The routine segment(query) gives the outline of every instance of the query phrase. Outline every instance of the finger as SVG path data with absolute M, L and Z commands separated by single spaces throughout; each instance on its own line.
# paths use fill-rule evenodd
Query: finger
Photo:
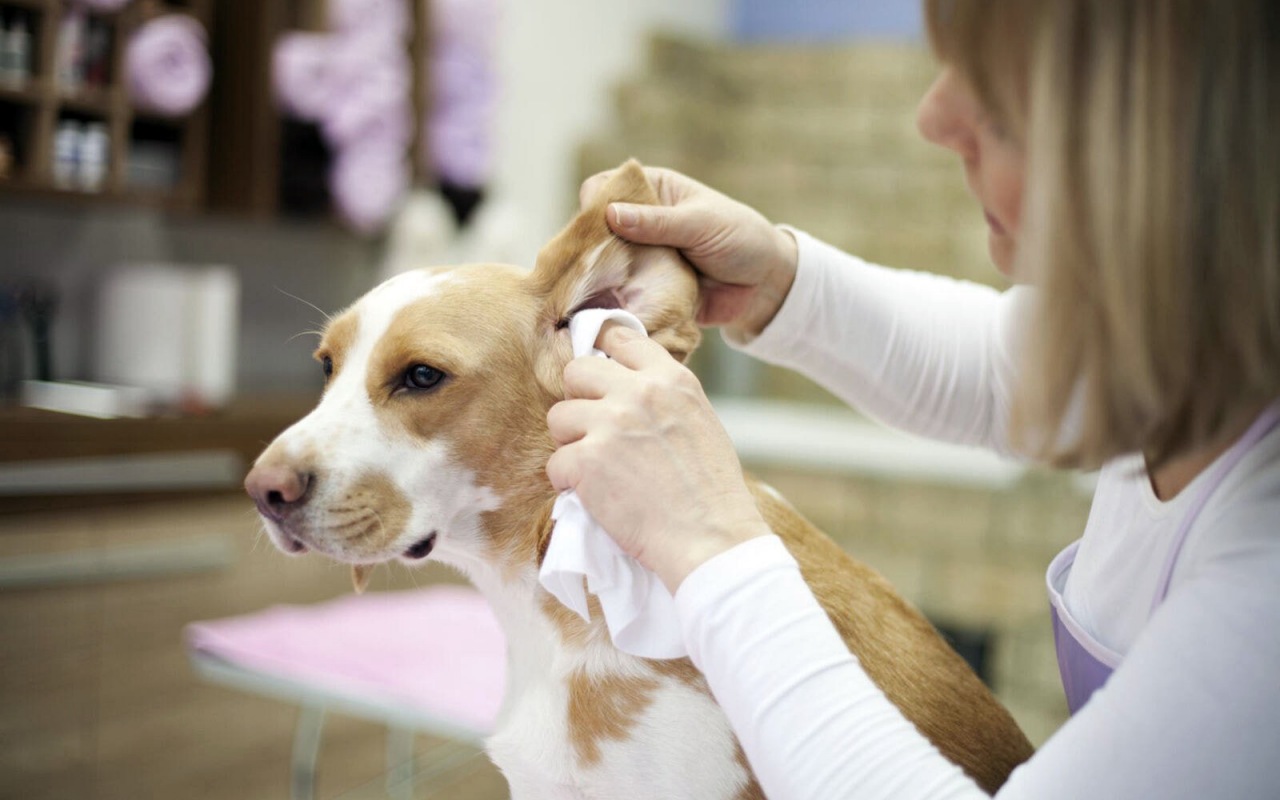
M 692 248 L 702 243 L 713 223 L 704 208 L 684 206 L 649 205 L 615 202 L 609 205 L 605 216 L 611 229 L 621 237 L 636 243 L 662 245 L 683 249 Z
M 583 356 L 572 360 L 566 366 L 563 372 L 563 386 L 566 399 L 580 399 L 593 400 L 603 398 L 608 390 L 623 379 L 628 370 L 617 363 L 593 356 Z
M 548 429 L 554 441 L 560 446 L 574 442 L 584 437 L 591 428 L 596 415 L 594 401 L 580 399 L 573 399 L 557 403 L 550 408 L 547 414 Z
M 576 444 L 570 444 L 555 451 L 548 460 L 545 470 L 548 478 L 556 491 L 562 491 L 576 488 L 581 479 L 582 469 Z
M 606 322 L 597 338 L 596 347 L 606 354 L 616 363 L 633 370 L 640 370 L 674 362 L 674 358 L 661 345 L 635 330 L 610 320 Z

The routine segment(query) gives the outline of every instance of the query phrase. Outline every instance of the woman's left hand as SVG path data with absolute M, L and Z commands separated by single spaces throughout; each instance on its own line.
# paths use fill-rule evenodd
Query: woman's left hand
M 545 469 L 556 490 L 575 489 L 586 508 L 625 551 L 659 576 L 673 593 L 688 574 L 705 561 L 745 540 L 770 533 L 747 487 L 734 448 L 695 376 L 658 344 L 633 330 L 607 322 L 596 345 L 612 358 L 583 357 L 572 360 L 564 370 L 565 399 L 548 412 L 549 430 L 558 447 Z

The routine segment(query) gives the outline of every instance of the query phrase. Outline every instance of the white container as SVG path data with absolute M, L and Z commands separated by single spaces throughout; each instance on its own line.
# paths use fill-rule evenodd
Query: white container
M 94 122 L 86 125 L 78 143 L 77 172 L 77 183 L 82 190 L 89 192 L 100 192 L 105 185 L 109 161 L 109 137 L 106 123 Z
M 53 178 L 55 186 L 62 189 L 73 189 L 78 187 L 78 160 L 80 156 L 81 142 L 83 134 L 82 126 L 74 120 L 63 120 L 59 124 L 54 136 L 53 159 Z
M 0 24 L 0 81 L 11 87 L 20 87 L 29 80 L 31 72 L 31 37 L 24 18 L 16 11 L 12 23 L 6 28 Z
M 160 403 L 222 407 L 234 395 L 239 316 L 239 278 L 234 268 L 223 266 L 186 266 L 155 264 L 123 267 L 112 271 L 105 280 L 98 298 L 98 327 L 94 360 L 96 381 L 147 388 Z

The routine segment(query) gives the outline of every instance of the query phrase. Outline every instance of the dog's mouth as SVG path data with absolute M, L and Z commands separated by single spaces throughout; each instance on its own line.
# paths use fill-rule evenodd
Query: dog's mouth
M 404 551 L 404 557 L 413 560 L 420 560 L 425 558 L 431 553 L 435 546 L 437 538 L 437 532 L 433 531 L 427 536 Z

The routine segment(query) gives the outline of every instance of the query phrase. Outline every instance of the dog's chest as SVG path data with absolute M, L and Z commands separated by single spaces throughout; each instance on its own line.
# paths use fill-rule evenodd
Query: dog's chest
M 508 629 L 510 670 L 504 710 L 497 729 L 487 744 L 490 756 L 506 775 L 514 798 L 529 797 L 600 799 L 613 798 L 736 798 L 749 777 L 722 711 L 696 684 L 605 646 L 570 650 L 561 645 L 557 631 L 544 618 L 540 624 L 528 619 L 518 630 Z

